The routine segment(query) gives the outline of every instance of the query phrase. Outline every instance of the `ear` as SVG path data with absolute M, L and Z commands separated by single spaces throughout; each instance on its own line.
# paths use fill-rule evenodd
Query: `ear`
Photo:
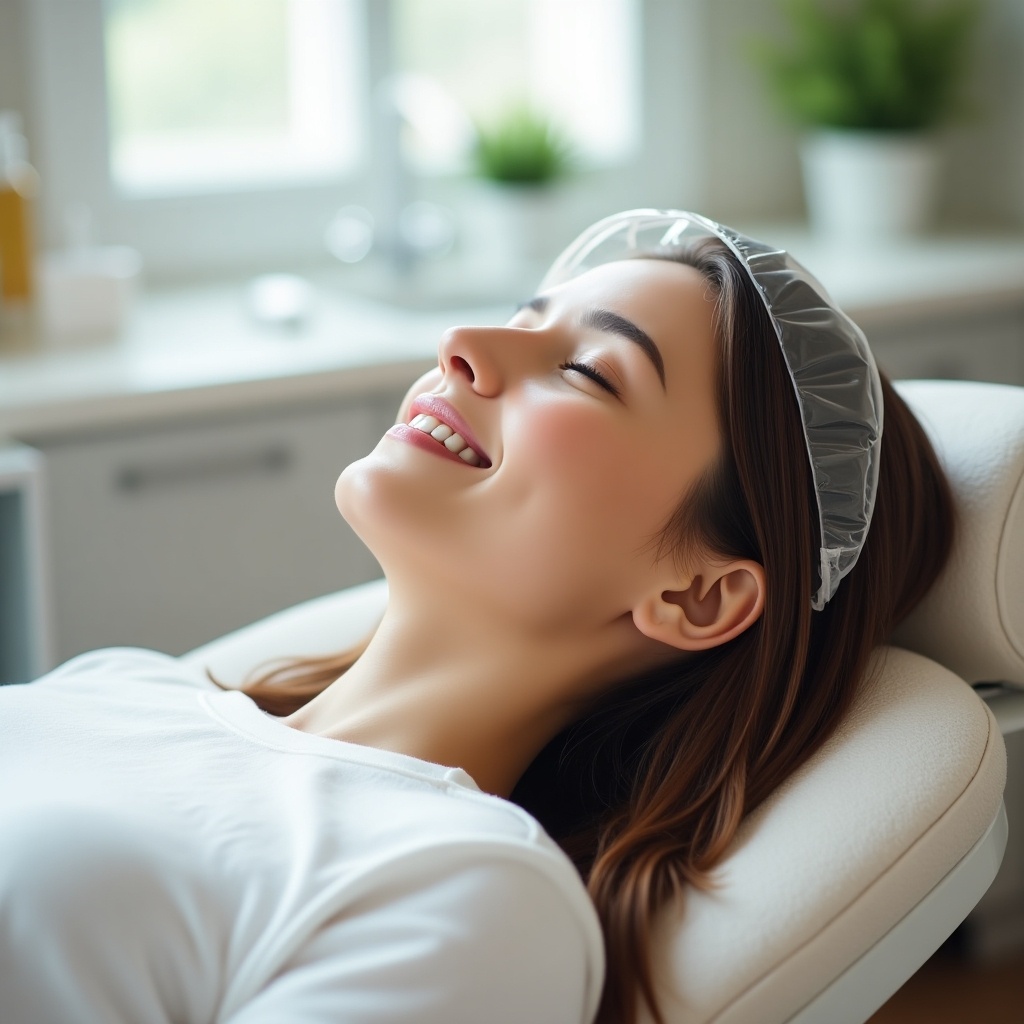
M 744 559 L 721 563 L 704 563 L 692 577 L 678 581 L 684 585 L 678 590 L 659 589 L 642 599 L 633 609 L 633 621 L 639 631 L 649 638 L 686 651 L 705 650 L 727 642 L 746 630 L 762 614 L 766 590 L 763 566 L 751 560 Z

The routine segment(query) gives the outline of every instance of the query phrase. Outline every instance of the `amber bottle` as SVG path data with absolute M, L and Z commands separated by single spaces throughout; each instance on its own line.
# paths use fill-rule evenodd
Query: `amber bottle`
M 0 306 L 27 306 L 33 297 L 34 285 L 34 253 L 32 215 L 33 202 L 38 190 L 38 177 L 33 167 L 27 162 L 25 140 L 20 134 L 17 114 L 3 110 L 0 114 Z

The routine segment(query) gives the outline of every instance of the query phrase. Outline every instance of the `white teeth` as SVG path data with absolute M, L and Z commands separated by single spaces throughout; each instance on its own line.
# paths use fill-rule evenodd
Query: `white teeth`
M 468 444 L 462 436 L 455 432 L 451 427 L 432 416 L 427 414 L 418 414 L 409 421 L 409 425 L 431 436 L 470 465 L 478 466 L 482 464 L 482 458 Z

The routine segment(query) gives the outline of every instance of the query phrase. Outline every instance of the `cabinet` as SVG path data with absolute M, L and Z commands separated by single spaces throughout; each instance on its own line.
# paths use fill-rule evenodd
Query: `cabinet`
M 332 490 L 342 467 L 371 450 L 393 420 L 402 394 L 388 392 L 329 403 L 117 432 L 46 438 L 35 443 L 44 459 L 49 497 L 46 530 L 51 546 L 56 662 L 92 648 L 121 645 L 142 646 L 177 654 L 296 602 L 373 578 L 380 572 L 374 559 L 336 511 Z
M 0 445 L 0 684 L 25 682 L 35 678 L 49 667 L 51 662 L 49 601 L 46 586 L 47 577 L 46 536 L 40 524 L 43 517 L 42 460 L 38 452 L 21 445 Z
M 1024 385 L 1024 304 L 1008 304 L 970 313 L 954 312 L 943 316 L 928 312 L 890 322 L 876 322 L 867 317 L 862 324 L 879 366 L 893 379 L 921 378 L 965 379 Z

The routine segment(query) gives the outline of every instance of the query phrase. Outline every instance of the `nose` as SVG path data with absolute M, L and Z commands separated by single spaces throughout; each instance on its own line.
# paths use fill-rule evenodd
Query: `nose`
M 451 328 L 444 334 L 439 345 L 439 363 L 444 377 L 454 376 L 460 378 L 481 396 L 492 397 L 506 387 L 521 347 L 523 331 L 514 328 L 490 326 L 486 327 L 461 326 Z

